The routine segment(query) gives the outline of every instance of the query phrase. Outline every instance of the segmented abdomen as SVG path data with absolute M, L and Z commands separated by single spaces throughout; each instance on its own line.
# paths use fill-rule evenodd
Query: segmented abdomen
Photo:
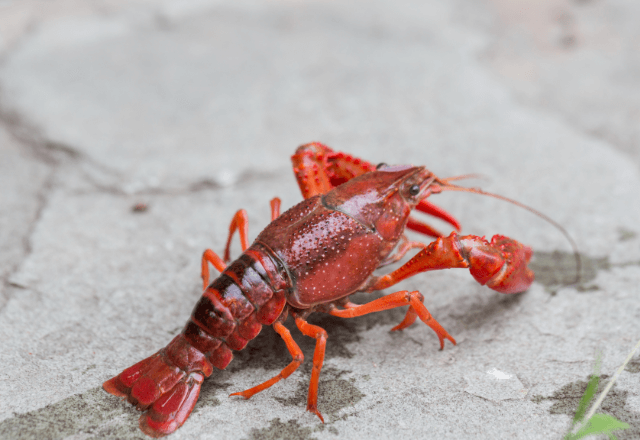
M 189 344 L 202 353 L 211 364 L 220 369 L 224 369 L 233 358 L 232 350 L 242 350 L 250 340 L 257 336 L 263 325 L 271 325 L 280 315 L 286 303 L 286 295 L 291 286 L 285 270 L 276 258 L 271 258 L 267 249 L 257 242 L 225 269 L 222 274 L 209 285 L 196 305 L 188 322 L 181 335 Z

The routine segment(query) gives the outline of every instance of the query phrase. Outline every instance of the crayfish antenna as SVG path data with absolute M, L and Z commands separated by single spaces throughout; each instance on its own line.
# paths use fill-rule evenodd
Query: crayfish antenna
M 546 221 L 552 225 L 562 233 L 571 245 L 573 251 L 576 264 L 576 277 L 573 283 L 566 285 L 568 287 L 580 284 L 582 266 L 581 259 L 577 245 L 566 229 L 557 222 L 541 212 L 527 205 L 507 197 L 492 193 L 487 192 L 478 188 L 470 188 L 462 187 L 448 183 L 454 180 L 459 180 L 470 175 L 465 175 L 446 179 L 436 179 L 435 183 L 431 185 L 431 193 L 437 193 L 443 191 L 453 191 L 468 192 L 493 197 L 511 203 L 532 213 Z
M 467 179 L 488 179 L 487 176 L 477 173 L 469 173 L 471 174 L 466 174 L 462 175 L 449 177 L 444 179 L 439 179 L 439 182 L 443 183 L 448 184 L 449 182 L 462 180 Z

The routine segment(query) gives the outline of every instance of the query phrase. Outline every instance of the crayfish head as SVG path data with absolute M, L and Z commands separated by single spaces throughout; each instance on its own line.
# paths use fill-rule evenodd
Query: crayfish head
M 429 171 L 423 167 L 403 166 L 384 166 L 376 170 L 354 178 L 332 190 L 323 196 L 323 203 L 329 208 L 343 212 L 380 234 L 386 241 L 393 241 L 399 239 L 403 232 L 411 210 L 423 199 L 430 194 L 430 186 L 435 183 L 434 187 L 437 188 L 437 178 Z

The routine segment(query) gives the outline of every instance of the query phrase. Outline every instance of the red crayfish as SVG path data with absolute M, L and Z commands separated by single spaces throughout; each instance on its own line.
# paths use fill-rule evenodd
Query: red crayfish
M 233 394 L 247 399 L 292 374 L 302 363 L 303 355 L 284 323 L 289 314 L 303 334 L 316 339 L 308 397 L 307 410 L 324 420 L 317 407 L 319 377 L 323 365 L 327 335 L 324 329 L 308 323 L 306 319 L 313 311 L 349 318 L 398 307 L 409 306 L 404 319 L 391 330 L 403 330 L 419 318 L 436 332 L 442 350 L 445 339 L 457 343 L 428 311 L 419 292 L 402 290 L 361 305 L 353 304 L 348 297 L 356 291 L 369 292 L 384 289 L 420 272 L 451 268 L 467 268 L 478 282 L 502 293 L 522 292 L 532 284 L 535 275 L 526 267 L 533 250 L 511 239 L 497 234 L 490 242 L 478 236 L 459 236 L 454 232 L 446 237 L 410 216 L 412 208 L 440 218 L 459 230 L 459 224 L 449 213 L 426 201 L 427 196 L 446 190 L 465 190 L 450 183 L 453 179 L 440 179 L 423 167 L 375 165 L 316 143 L 301 146 L 292 158 L 297 179 L 306 200 L 279 215 L 280 199 L 271 200 L 272 223 L 263 230 L 252 245 L 248 244 L 248 222 L 245 210 L 239 210 L 233 218 L 223 260 L 209 248 L 202 256 L 202 275 L 204 291 L 183 331 L 163 349 L 104 383 L 103 388 L 113 395 L 125 397 L 140 410 L 147 410 L 140 418 L 140 428 L 149 436 L 158 437 L 172 433 L 184 423 L 195 406 L 203 380 L 212 374 L 215 368 L 224 369 L 233 358 L 233 351 L 241 350 L 260 332 L 263 325 L 271 325 L 283 339 L 293 359 L 278 375 L 248 390 Z M 372 275 L 377 268 L 399 260 L 412 248 L 422 248 L 417 254 L 398 269 L 384 276 Z M 438 238 L 429 245 L 409 241 L 404 234 L 405 227 Z M 238 229 L 243 254 L 227 266 L 231 239 Z M 222 273 L 209 285 L 209 262 Z

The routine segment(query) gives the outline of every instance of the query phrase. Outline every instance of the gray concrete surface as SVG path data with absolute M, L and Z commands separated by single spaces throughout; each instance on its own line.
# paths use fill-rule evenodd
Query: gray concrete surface
M 351 438 L 516 439 L 562 438 L 600 350 L 603 374 L 612 375 L 640 335 L 640 136 L 640 51 L 638 29 L 640 10 L 636 1 L 435 1 L 186 1 L 0 1 L 0 438 L 39 439 L 145 438 L 137 428 L 138 412 L 101 390 L 100 383 L 166 344 L 180 330 L 199 295 L 199 258 L 204 247 L 221 251 L 232 214 L 241 207 L 248 209 L 252 237 L 269 222 L 268 200 L 278 194 L 287 208 L 301 200 L 288 160 L 297 145 L 316 140 L 375 162 L 424 164 L 442 177 L 475 172 L 487 177 L 467 184 L 509 196 L 538 209 L 562 224 L 577 242 L 585 266 L 580 286 L 562 287 L 575 274 L 569 244 L 557 230 L 532 214 L 503 202 L 470 194 L 446 193 L 432 199 L 462 220 L 465 234 L 506 234 L 534 247 L 537 282 L 525 293 L 507 297 L 477 285 L 466 271 L 444 271 L 416 276 L 399 287 L 420 290 L 430 311 L 459 342 L 440 351 L 433 331 L 417 324 L 398 335 L 388 332 L 403 316 L 401 309 L 347 321 L 319 316 L 314 320 L 329 331 L 327 357 L 321 380 L 319 405 L 327 424 L 305 411 L 309 363 L 282 383 L 246 402 L 226 397 L 270 377 L 290 361 L 283 343 L 267 328 L 227 369 L 206 381 L 197 408 L 184 426 L 170 438 L 307 439 Z M 636 357 L 615 386 L 603 409 L 632 425 L 619 439 L 640 438 L 640 358 Z M 308 358 L 313 342 L 293 332 Z M 147 203 L 147 212 L 132 212 L 135 203 Z

